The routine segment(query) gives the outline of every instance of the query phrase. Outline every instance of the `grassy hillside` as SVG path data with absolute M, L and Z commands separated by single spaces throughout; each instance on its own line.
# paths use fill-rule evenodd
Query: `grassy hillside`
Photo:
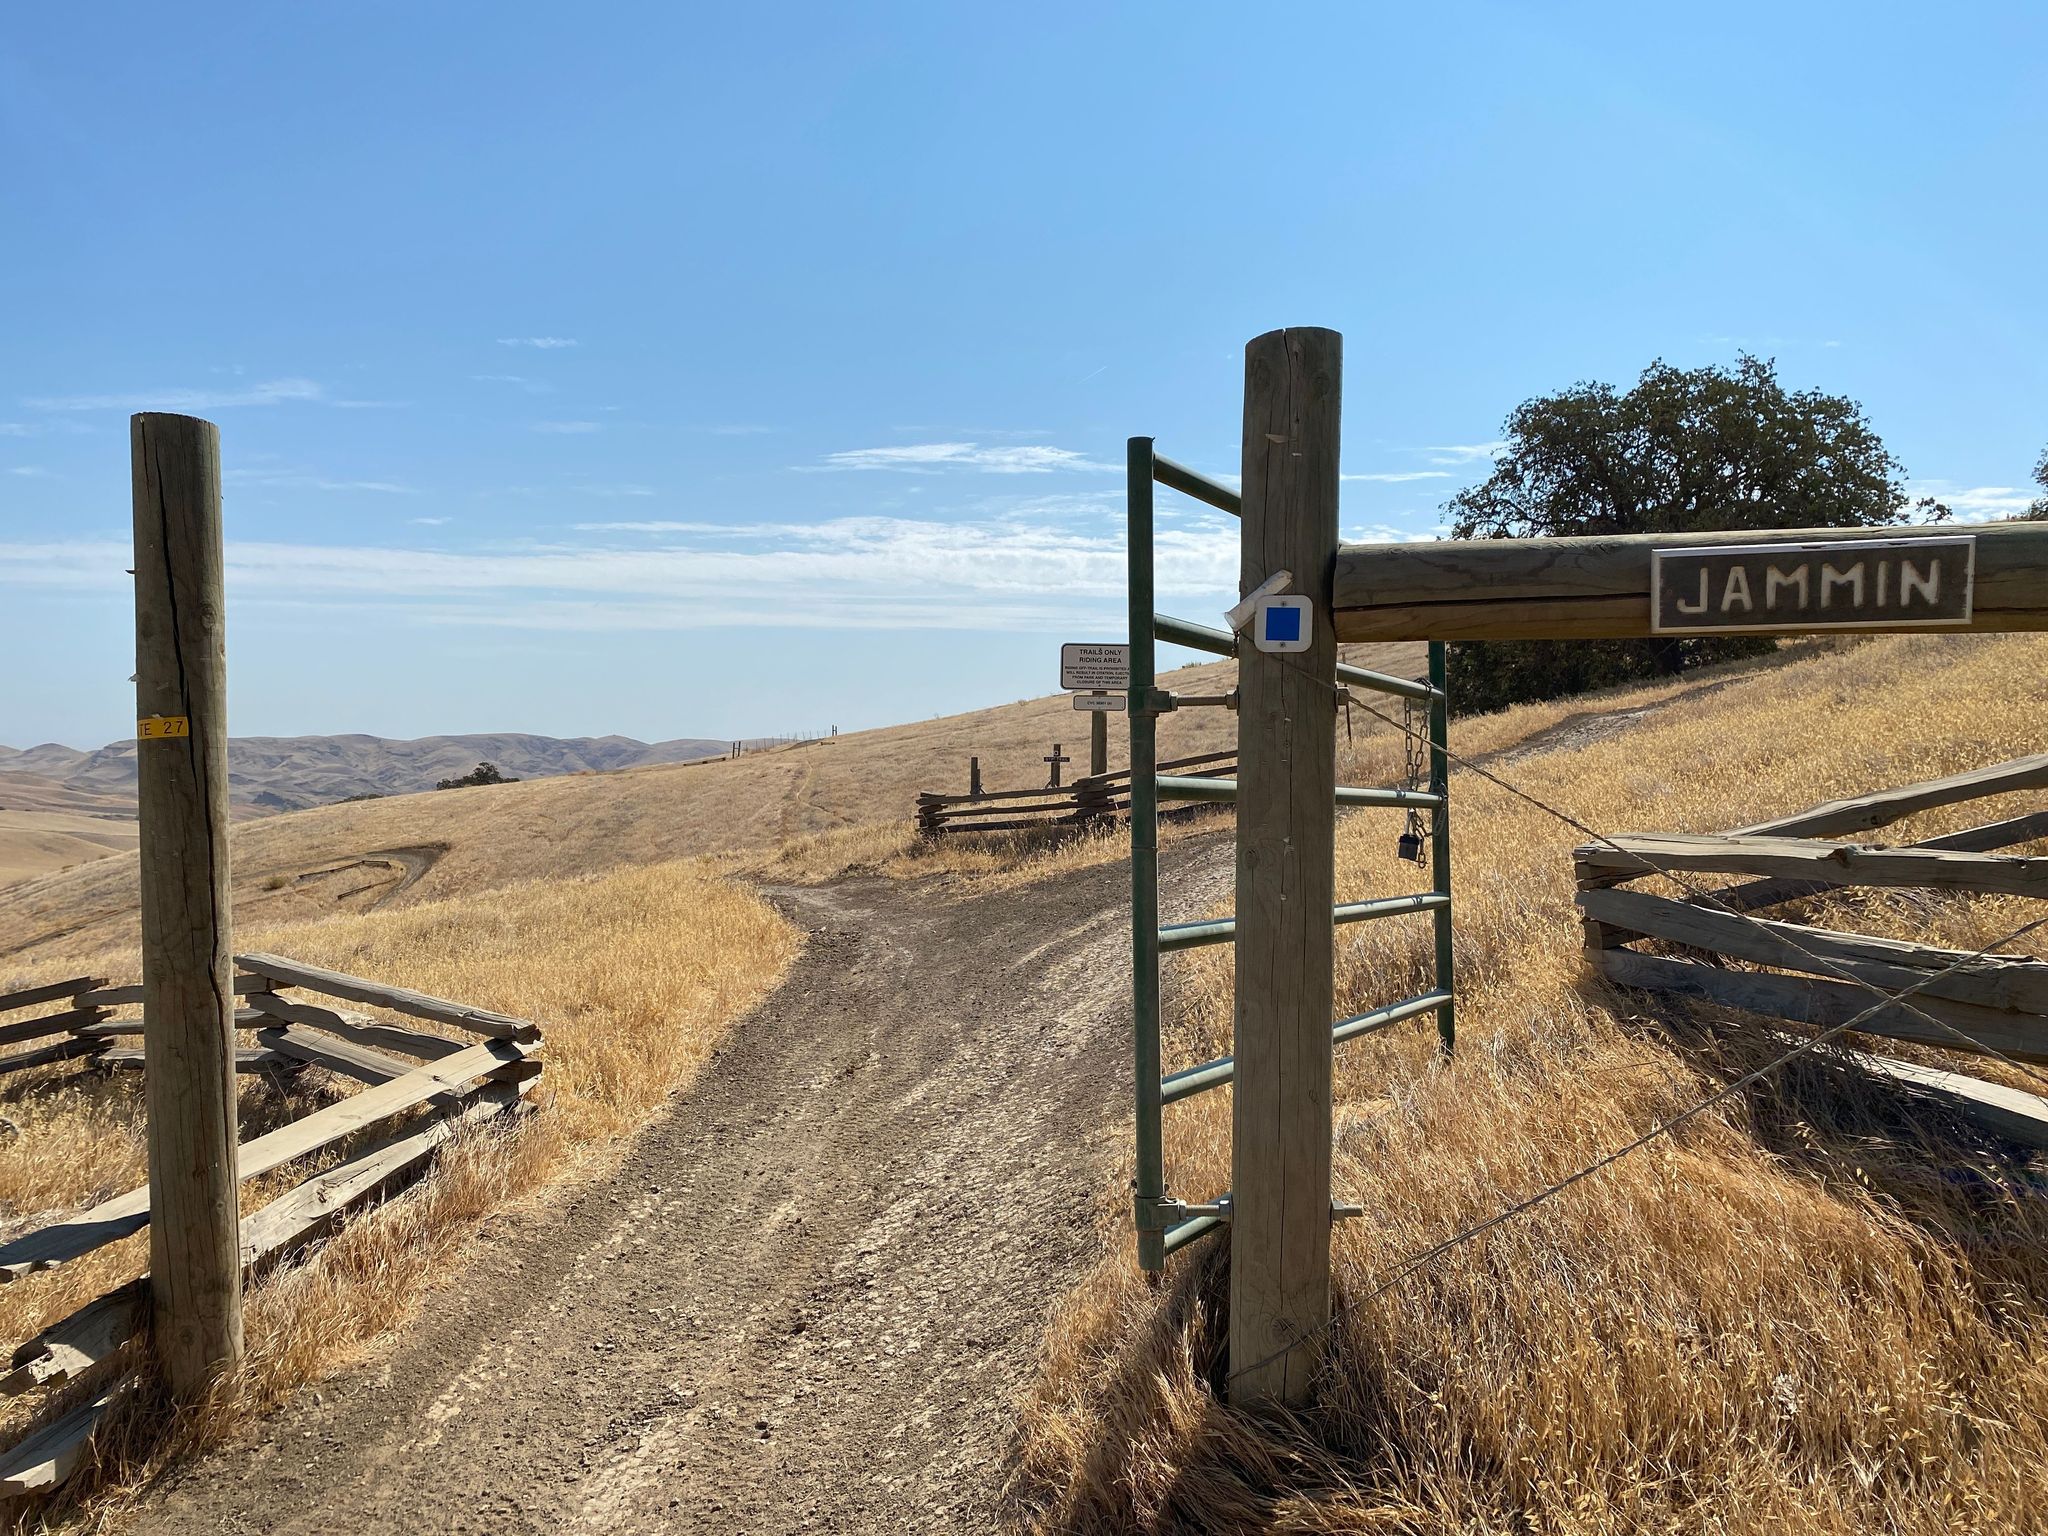
M 1409 1272 L 1406 1260 L 1586 1165 L 1775 1053 L 1740 1015 L 1663 1005 L 1582 979 L 1569 857 L 1581 834 L 1467 772 L 1454 776 L 1460 1049 L 1445 1067 L 1426 1021 L 1340 1050 L 1334 1193 L 1365 1208 L 1333 1241 L 1340 1317 L 1313 1408 L 1298 1419 L 1251 1418 L 1219 1401 L 1225 1254 L 1216 1244 L 1177 1257 L 1157 1290 L 1133 1269 L 1124 1185 L 1104 1186 L 1102 1267 L 1067 1300 L 1026 1425 L 1022 1482 L 1049 1530 L 1178 1530 L 1862 1533 L 2037 1530 L 2047 1500 L 2048 1208 L 2040 1197 L 2048 1165 L 1817 1061 L 1804 1062 L 1530 1212 Z M 1524 735 L 1495 771 L 1600 830 L 1722 830 L 1823 800 L 2038 752 L 2048 734 L 2048 641 L 2018 637 L 1884 639 L 1694 690 L 1657 710 L 1651 693 L 1602 700 L 1603 714 L 1528 731 L 1526 709 L 1453 728 L 1454 748 Z M 1839 926 L 1971 949 L 2040 914 L 2018 900 L 1900 892 L 1814 903 Z M 1426 924 L 1378 922 L 1339 935 L 1340 1012 L 1422 991 L 1431 959 Z M 1168 959 L 1172 1065 L 1228 1050 L 1230 956 L 1213 948 Z M 1168 1184 L 1189 1199 L 1229 1187 L 1228 1091 L 1168 1109 Z M 1351 896 L 1412 888 L 1414 873 L 1391 860 L 1392 824 L 1358 814 L 1340 828 L 1339 892 Z M 1898 842 L 2019 812 L 2016 796 L 1921 815 L 1882 834 Z M 1965 1069 L 2012 1080 L 2011 1070 L 1966 1057 Z
M 980 756 L 986 788 L 1033 787 L 1045 783 L 1044 757 L 1056 740 L 1085 759 L 1088 721 L 1061 695 L 723 760 L 562 777 L 329 806 L 238 824 L 233 830 L 237 922 L 257 925 L 469 895 L 514 881 L 579 874 L 702 854 L 771 849 L 806 835 L 908 820 L 919 789 L 966 790 L 968 756 Z M 135 943 L 135 860 L 125 856 L 0 888 L 0 977 L 55 950 Z M 1205 709 L 1166 717 L 1160 732 L 1163 754 L 1194 754 L 1234 744 L 1235 716 L 1222 709 Z M 1422 667 L 1420 646 L 1347 647 L 1358 663 L 1412 675 Z M 1173 674 L 1171 685 L 1199 693 L 1222 686 L 1227 666 L 1211 665 Z M 1121 729 L 1111 729 L 1111 766 L 1124 762 Z

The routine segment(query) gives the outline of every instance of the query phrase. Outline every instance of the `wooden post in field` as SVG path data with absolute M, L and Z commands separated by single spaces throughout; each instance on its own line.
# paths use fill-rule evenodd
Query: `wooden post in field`
M 1106 711 L 1096 710 L 1090 716 L 1089 771 L 1090 776 L 1098 776 L 1108 772 L 1108 716 Z
M 218 434 L 213 424 L 191 417 L 149 413 L 131 420 L 136 617 L 140 871 L 152 1285 L 157 1349 L 172 1395 L 189 1400 L 242 1360 L 234 1013 L 231 958 L 223 560 Z
M 1239 678 L 1234 1122 L 1229 1341 L 1232 1401 L 1298 1403 L 1306 1398 L 1330 1308 L 1333 981 L 1335 644 L 1329 600 L 1338 536 L 1341 337 L 1331 330 L 1308 328 L 1268 332 L 1247 346 L 1243 449 L 1241 592 L 1249 592 L 1283 569 L 1292 573 L 1291 591 L 1314 601 L 1311 647 L 1297 654 L 1266 654 L 1242 645 Z

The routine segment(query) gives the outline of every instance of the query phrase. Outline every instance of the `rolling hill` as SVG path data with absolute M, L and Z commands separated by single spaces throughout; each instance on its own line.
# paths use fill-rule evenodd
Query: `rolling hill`
M 230 742 L 230 790 L 235 817 L 242 820 L 371 796 L 403 795 L 433 788 L 439 780 L 461 776 L 488 759 L 509 777 L 525 780 L 699 760 L 724 753 L 726 741 L 688 738 L 649 744 L 627 737 L 555 738 L 519 732 L 395 740 L 366 735 L 236 738 Z M 51 742 L 25 749 L 0 746 L 0 884 L 62 869 L 135 847 L 135 742 L 116 742 L 91 752 Z
M 769 849 L 807 834 L 909 819 L 919 789 L 965 791 L 969 756 L 978 756 L 987 789 L 1036 787 L 1046 782 L 1045 756 L 1055 742 L 1086 759 L 1087 722 L 1065 694 L 726 758 L 638 765 L 599 774 L 521 775 L 511 753 L 492 759 L 524 782 L 327 805 L 238 823 L 233 832 L 237 921 L 260 924 L 473 894 L 531 878 L 572 876 L 693 855 Z M 135 861 L 130 855 L 19 881 L 0 894 L 0 973 L 52 944 L 132 943 L 135 935 Z M 1167 715 L 1160 724 L 1160 751 L 1170 758 L 1234 745 L 1236 716 L 1213 707 Z M 1345 647 L 1354 663 L 1411 676 L 1422 668 L 1420 645 Z M 1233 663 L 1215 663 L 1166 674 L 1167 685 L 1197 693 L 1220 690 Z M 466 743 L 455 771 L 474 765 L 478 744 L 514 738 L 431 738 Z M 1125 762 L 1121 725 L 1111 729 L 1111 767 Z

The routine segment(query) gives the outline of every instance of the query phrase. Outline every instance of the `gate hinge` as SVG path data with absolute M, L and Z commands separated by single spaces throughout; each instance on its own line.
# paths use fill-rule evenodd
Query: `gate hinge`
M 1212 1202 L 1189 1202 L 1171 1198 L 1164 1198 L 1157 1202 L 1157 1209 L 1168 1218 L 1166 1225 L 1171 1226 L 1192 1218 L 1211 1217 L 1228 1222 L 1232 1214 L 1232 1195 L 1225 1193 Z

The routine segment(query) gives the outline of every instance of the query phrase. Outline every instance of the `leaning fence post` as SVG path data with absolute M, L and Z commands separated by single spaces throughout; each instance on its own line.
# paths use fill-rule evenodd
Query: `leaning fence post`
M 1336 652 L 1330 602 L 1338 533 L 1341 337 L 1331 330 L 1303 328 L 1269 332 L 1247 346 L 1243 449 L 1241 591 L 1248 593 L 1284 569 L 1293 575 L 1289 591 L 1313 600 L 1311 646 L 1304 653 L 1266 654 L 1248 644 L 1240 648 L 1236 897 L 1237 913 L 1230 1338 L 1233 1401 L 1299 1403 L 1306 1398 L 1330 1299 L 1333 964 Z
M 213 424 L 191 417 L 149 413 L 131 417 L 136 620 L 140 874 L 152 1283 L 157 1348 L 172 1395 L 189 1400 L 241 1362 L 243 1347 L 238 1220 L 238 1136 L 230 925 L 224 586 L 218 434 Z

